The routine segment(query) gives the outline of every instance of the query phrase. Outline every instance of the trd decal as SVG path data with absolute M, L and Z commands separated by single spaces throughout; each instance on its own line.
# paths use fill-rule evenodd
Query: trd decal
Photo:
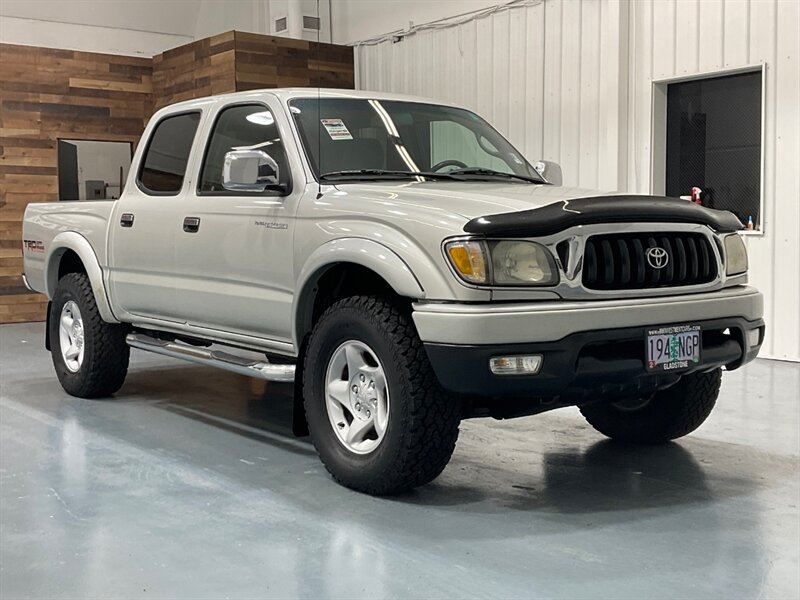
M 45 251 L 45 247 L 42 241 L 38 240 L 23 240 L 23 246 L 30 252 L 38 253 L 42 253 Z

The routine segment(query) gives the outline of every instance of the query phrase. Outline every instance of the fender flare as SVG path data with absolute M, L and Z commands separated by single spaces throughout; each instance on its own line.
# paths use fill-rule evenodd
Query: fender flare
M 45 260 L 45 283 L 47 296 L 52 299 L 58 280 L 58 266 L 62 257 L 67 250 L 71 250 L 77 254 L 83 265 L 89 278 L 96 303 L 102 319 L 110 323 L 120 323 L 113 313 L 104 282 L 102 269 L 96 254 L 89 241 L 83 236 L 75 232 L 63 232 L 56 235 L 50 244 L 49 250 Z
M 293 337 L 295 348 L 299 348 L 302 341 L 302 331 L 304 327 L 304 320 L 311 309 L 308 305 L 309 292 L 328 268 L 340 263 L 353 263 L 369 269 L 384 279 L 398 295 L 418 299 L 425 299 L 425 292 L 415 275 L 402 258 L 389 248 L 375 241 L 363 238 L 340 238 L 328 242 L 316 249 L 307 259 L 298 276 L 292 311 L 294 316 Z

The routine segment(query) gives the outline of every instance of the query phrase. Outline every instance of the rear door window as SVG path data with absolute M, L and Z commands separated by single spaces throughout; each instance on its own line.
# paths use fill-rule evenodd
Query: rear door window
M 200 119 L 200 112 L 193 112 L 166 117 L 157 124 L 149 141 L 142 160 L 139 182 L 145 192 L 158 195 L 175 195 L 181 190 L 187 167 L 189 157 Z

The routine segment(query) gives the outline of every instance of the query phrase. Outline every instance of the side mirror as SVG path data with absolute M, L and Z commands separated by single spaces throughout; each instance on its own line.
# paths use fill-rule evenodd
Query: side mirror
M 253 192 L 263 192 L 269 186 L 274 187 L 279 185 L 280 170 L 276 161 L 268 154 L 262 150 L 233 150 L 225 154 L 223 169 L 223 187 L 230 191 Z
M 561 186 L 563 182 L 561 166 L 558 163 L 550 161 L 540 160 L 534 164 L 534 169 L 548 182 L 556 186 Z

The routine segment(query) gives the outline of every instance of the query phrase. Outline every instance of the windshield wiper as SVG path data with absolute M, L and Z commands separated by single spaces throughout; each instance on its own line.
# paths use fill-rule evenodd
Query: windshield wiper
M 517 179 L 532 183 L 548 183 L 542 179 L 512 173 L 497 171 L 492 169 L 475 167 L 471 167 L 448 171 L 447 174 L 455 177 L 462 176 L 471 176 L 509 179 L 510 178 Z
M 446 179 L 458 181 L 465 181 L 467 177 L 471 178 L 492 178 L 517 179 L 531 183 L 548 183 L 544 180 L 485 168 L 472 167 L 442 172 L 432 172 L 374 169 L 365 169 L 343 170 L 324 173 L 319 177 L 321 181 L 339 180 L 366 180 L 422 178 L 433 179 Z
M 449 173 L 439 173 L 377 169 L 357 169 L 355 170 L 344 170 L 325 173 L 320 176 L 320 180 L 356 179 L 379 179 L 414 178 L 449 179 Z

